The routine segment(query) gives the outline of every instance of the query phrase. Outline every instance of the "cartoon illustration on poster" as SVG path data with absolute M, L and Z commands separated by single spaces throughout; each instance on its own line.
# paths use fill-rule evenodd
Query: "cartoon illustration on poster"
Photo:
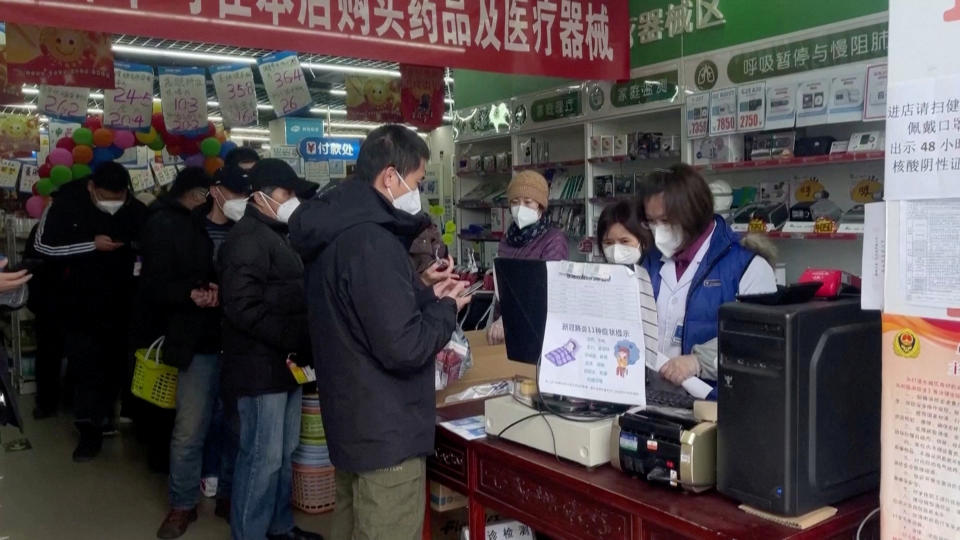
M 54 28 L 8 23 L 6 27 L 6 42 L 5 57 L 9 85 L 19 85 L 23 83 L 104 88 L 114 88 L 113 56 L 109 34 L 61 28 Z
M 36 116 L 5 114 L 0 114 L 0 157 L 7 158 L 28 156 L 39 148 L 39 141 L 38 120 Z
M 403 122 L 403 117 L 401 109 L 400 83 L 398 79 L 386 77 L 368 77 L 356 76 L 346 78 L 347 97 L 346 95 L 347 117 L 350 120 L 378 122 Z

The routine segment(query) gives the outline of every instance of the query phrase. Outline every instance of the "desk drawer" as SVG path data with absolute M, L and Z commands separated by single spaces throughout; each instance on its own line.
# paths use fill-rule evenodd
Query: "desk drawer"
M 446 429 L 438 428 L 436 433 L 435 446 L 435 455 L 428 458 L 428 469 L 430 473 L 440 476 L 459 485 L 460 490 L 466 491 L 468 475 L 467 466 L 467 440 L 451 435 Z

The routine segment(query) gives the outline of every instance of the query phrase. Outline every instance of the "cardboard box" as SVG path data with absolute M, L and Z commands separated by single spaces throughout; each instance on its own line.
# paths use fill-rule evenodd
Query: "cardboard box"
M 491 220 L 491 232 L 495 234 L 500 233 L 505 233 L 510 224 L 511 216 L 510 210 L 505 208 L 492 208 L 490 212 Z
M 466 507 L 468 499 L 466 496 L 437 482 L 430 481 L 430 505 L 432 510 L 439 512 L 445 512 Z
M 460 540 L 462 529 L 468 526 L 468 508 L 462 508 L 441 513 L 433 511 L 430 512 L 431 520 L 431 536 L 432 540 Z M 488 524 L 502 519 L 497 513 L 488 509 L 486 512 L 486 520 Z
M 531 540 L 535 540 L 535 532 L 529 527 L 516 520 L 504 520 L 491 523 L 488 521 L 485 530 L 484 540 L 489 539 L 502 539 Z M 469 529 L 466 527 L 461 530 L 461 540 L 470 540 Z
M 442 407 L 447 396 L 457 394 L 473 386 L 512 378 L 517 375 L 521 375 L 531 378 L 536 378 L 536 365 L 511 361 L 507 359 L 505 345 L 499 345 L 491 346 L 486 343 L 486 331 L 465 332 L 471 347 L 473 366 L 461 378 L 443 390 L 436 392 L 437 405 Z
M 616 135 L 613 142 L 613 156 L 618 157 L 622 157 L 627 156 L 628 152 L 628 137 L 625 133 L 621 135 Z
M 611 135 L 602 135 L 601 138 L 601 153 L 602 157 L 613 157 L 613 142 L 614 137 Z
M 601 136 L 597 135 L 592 135 L 590 141 L 590 149 L 589 158 L 596 158 L 602 156 L 601 145 Z

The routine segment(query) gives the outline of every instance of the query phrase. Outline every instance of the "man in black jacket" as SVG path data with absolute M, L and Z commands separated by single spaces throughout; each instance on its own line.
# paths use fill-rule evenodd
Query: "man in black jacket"
M 132 309 L 131 300 L 135 288 L 134 267 L 141 229 L 146 216 L 146 207 L 130 195 L 130 175 L 123 166 L 113 162 L 100 164 L 90 181 L 77 180 L 60 187 L 51 205 L 39 222 L 34 246 L 37 252 L 64 265 L 63 295 L 60 300 L 67 329 L 65 341 L 70 373 L 76 389 L 74 408 L 80 441 L 73 454 L 74 461 L 88 461 L 98 454 L 102 445 L 102 428 L 113 420 L 113 406 L 125 381 L 128 325 Z
M 420 209 L 419 185 L 424 176 L 429 149 L 417 135 L 403 126 L 387 125 L 370 132 L 359 152 L 356 176 L 316 201 L 306 202 L 291 220 L 291 240 L 308 265 L 306 282 L 323 420 L 332 462 L 336 468 L 337 497 L 333 529 L 334 538 L 411 539 L 420 537 L 424 514 L 425 456 L 433 453 L 435 421 L 434 356 L 445 346 L 456 326 L 456 313 L 470 298 L 457 298 L 464 285 L 451 279 L 426 288 L 412 266 L 407 250 L 430 220 Z
M 225 319 L 223 335 L 223 381 L 225 392 L 236 395 L 240 427 L 239 450 L 236 463 L 230 521 L 232 539 L 243 540 L 256 538 L 319 539 L 323 537 L 295 528 L 290 502 L 292 491 L 292 455 L 299 443 L 301 392 L 288 364 L 295 360 L 308 361 L 310 354 L 302 263 L 287 241 L 287 221 L 299 204 L 298 195 L 305 196 L 316 186 L 297 177 L 290 166 L 278 159 L 264 159 L 251 170 L 252 197 L 243 218 L 234 226 L 220 250 L 218 261 L 221 272 L 221 292 Z

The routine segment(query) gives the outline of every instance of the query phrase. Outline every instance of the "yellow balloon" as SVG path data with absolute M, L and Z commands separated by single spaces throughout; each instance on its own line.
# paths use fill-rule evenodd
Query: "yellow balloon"
M 153 102 L 152 112 L 155 114 L 161 112 L 161 103 L 159 102 Z
M 445 233 L 442 238 L 445 245 L 449 246 L 453 245 L 454 241 L 454 235 L 451 233 Z

